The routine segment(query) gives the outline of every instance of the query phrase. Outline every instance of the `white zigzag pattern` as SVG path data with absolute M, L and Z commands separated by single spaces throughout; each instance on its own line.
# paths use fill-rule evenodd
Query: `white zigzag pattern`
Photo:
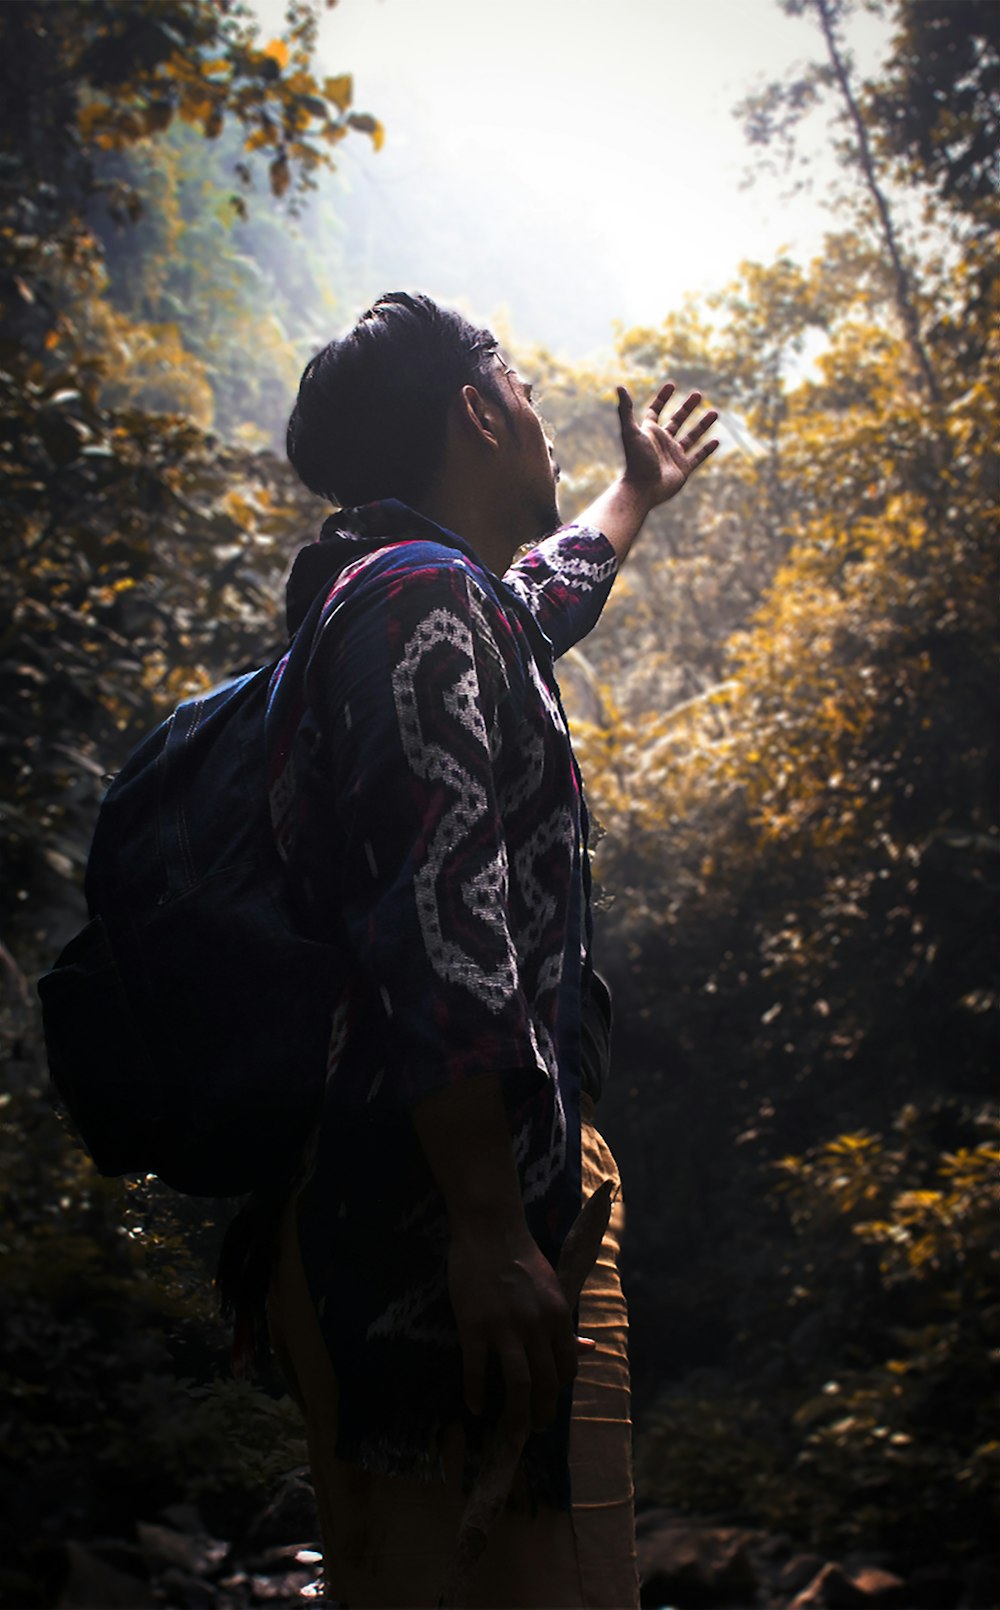
M 583 590 L 592 590 L 616 572 L 617 560 L 614 556 L 602 561 L 595 561 L 580 555 L 572 557 L 560 551 L 557 566 L 540 576 L 529 571 L 518 572 L 516 567 L 504 577 L 505 583 L 522 598 L 534 614 L 538 615 L 538 600 L 543 596 L 549 584 L 554 581 L 579 581 Z M 566 535 L 574 532 L 586 536 L 594 535 L 590 527 L 568 527 L 559 533 L 558 537 L 548 540 L 565 544 Z M 543 541 L 536 551 L 544 557 L 547 544 Z
M 410 638 L 392 679 L 397 718 L 406 757 L 415 774 L 425 780 L 443 783 L 453 797 L 452 805 L 440 817 L 424 862 L 415 875 L 414 886 L 419 920 L 430 962 L 441 978 L 465 986 L 493 1012 L 499 1012 L 518 988 L 517 956 L 504 918 L 507 900 L 508 872 L 505 846 L 501 845 L 491 865 L 483 869 L 462 891 L 470 910 L 493 930 L 507 954 L 489 971 L 443 933 L 436 885 L 447 854 L 485 817 L 488 802 L 483 788 L 442 745 L 424 741 L 415 686 L 419 664 L 434 647 L 444 642 L 466 657 L 469 667 L 444 696 L 445 707 L 489 754 L 490 747 L 482 714 L 475 697 L 476 679 L 473 638 L 467 623 L 451 611 L 440 606 L 424 618 Z
M 506 920 L 510 869 L 503 844 L 493 859 L 462 887 L 467 909 L 501 939 L 507 955 L 491 972 L 443 933 L 436 885 L 447 854 L 483 819 L 489 805 L 483 788 L 442 745 L 425 742 L 416 695 L 417 672 L 424 657 L 442 642 L 459 651 L 469 664 L 443 696 L 444 709 L 494 760 L 500 746 L 497 729 L 488 736 L 479 703 L 474 640 L 467 622 L 442 606 L 425 617 L 410 638 L 392 678 L 395 706 L 405 754 L 417 777 L 445 784 L 453 797 L 451 807 L 442 814 L 414 883 L 419 922 L 432 966 L 446 981 L 462 985 L 497 1013 L 519 986 L 518 957 L 526 958 L 536 950 L 555 911 L 555 900 L 534 873 L 538 858 L 559 846 L 572 863 L 575 824 L 567 806 L 557 808 L 518 850 L 513 874 L 529 918 L 513 938 Z M 538 1068 L 549 1076 L 554 1100 L 552 1136 L 548 1149 L 523 1175 L 525 1202 L 540 1199 L 565 1166 L 567 1149 L 566 1117 L 558 1085 L 556 1048 L 538 1009 L 539 998 L 559 987 L 563 956 L 556 954 L 543 958 L 533 1001 L 529 1002 L 529 1033 Z M 544 742 L 539 734 L 523 738 L 517 781 L 501 802 L 505 810 L 517 809 L 541 787 L 544 774 Z M 426 1302 L 427 1292 L 410 1299 L 407 1312 L 387 1310 L 376 1323 L 372 1335 L 403 1325 L 409 1329 Z M 480 645 L 497 664 L 507 685 L 505 666 L 474 593 L 473 614 Z M 558 706 L 532 662 L 529 674 L 550 719 L 561 725 Z M 528 1131 L 514 1138 L 515 1160 L 522 1166 L 527 1156 Z
M 430 1324 L 421 1321 L 423 1316 L 437 1305 L 446 1288 L 446 1274 L 443 1268 L 441 1273 L 387 1305 L 368 1326 L 366 1333 L 368 1339 L 405 1335 L 408 1339 L 418 1341 L 440 1348 L 450 1345 L 454 1339 L 454 1329 L 446 1323 Z
M 522 1180 L 522 1195 L 526 1205 L 545 1196 L 554 1178 L 565 1170 L 567 1155 L 567 1128 L 565 1112 L 558 1084 L 553 1080 L 554 1107 L 550 1143 L 547 1149 L 532 1166 L 525 1170 Z

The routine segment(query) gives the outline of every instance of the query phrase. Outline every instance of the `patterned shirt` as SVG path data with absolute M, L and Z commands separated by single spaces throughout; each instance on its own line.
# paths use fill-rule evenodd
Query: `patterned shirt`
M 333 516 L 296 561 L 289 585 L 289 625 L 294 631 L 320 591 L 326 593 L 307 673 L 296 687 L 280 665 L 272 687 L 272 716 L 278 739 L 271 776 L 272 817 L 308 931 L 336 948 L 339 975 L 325 1099 L 298 1222 L 306 1275 L 341 1387 L 337 1450 L 341 1457 L 387 1473 L 434 1474 L 441 1431 L 462 1414 L 460 1358 L 447 1289 L 448 1224 L 444 1204 L 417 1141 L 408 1110 L 425 1095 L 476 1073 L 501 1072 L 528 1225 L 553 1263 L 580 1202 L 579 1080 L 581 999 L 590 967 L 586 808 L 554 672 L 554 659 L 593 628 L 615 576 L 615 551 L 600 532 L 569 525 L 533 548 L 499 580 L 486 571 L 469 544 L 393 500 Z M 563 1502 L 567 1408 L 553 1432 L 537 1439 L 535 1490 Z

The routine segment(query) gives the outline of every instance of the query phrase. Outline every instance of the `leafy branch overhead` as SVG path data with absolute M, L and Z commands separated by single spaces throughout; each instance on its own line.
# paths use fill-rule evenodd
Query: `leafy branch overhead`
M 776 0 L 787 16 L 816 23 L 824 39 L 820 56 L 747 96 L 735 109 L 751 147 L 775 149 L 782 165 L 808 171 L 808 160 L 795 143 L 801 121 L 857 75 L 856 64 L 846 42 L 853 18 L 872 11 L 891 18 L 893 31 L 888 53 L 873 79 L 858 86 L 855 109 L 863 115 L 863 125 L 845 104 L 839 119 L 847 137 L 839 147 L 847 166 L 857 161 L 867 140 L 878 155 L 895 163 L 898 182 L 930 188 L 954 213 L 985 227 L 996 220 L 1000 149 L 1000 37 L 994 0 L 846 0 Z
M 1000 172 L 1000 30 L 996 5 L 978 0 L 922 0 L 902 8 L 887 67 L 871 91 L 871 108 L 885 153 L 899 161 L 906 179 L 930 178 L 940 199 L 984 227 L 996 226 Z
M 276 196 L 313 189 L 317 169 L 333 167 L 332 149 L 352 131 L 368 134 L 377 150 L 385 133 L 373 115 L 352 110 L 353 86 L 350 74 L 319 77 L 313 67 L 319 19 L 310 0 L 291 0 L 285 36 L 261 43 L 255 25 L 239 10 L 216 0 L 137 0 L 126 6 L 111 0 L 94 0 L 83 9 L 72 0 L 56 0 L 44 8 L 29 6 L 26 27 L 56 53 L 59 74 L 81 87 L 76 123 L 83 145 L 102 151 L 122 151 L 138 141 L 165 132 L 176 118 L 196 127 L 206 138 L 216 139 L 230 121 L 239 128 L 246 158 L 258 152 L 267 159 L 268 184 Z M 235 170 L 244 186 L 251 184 L 251 165 L 244 159 Z M 238 196 L 233 203 L 243 215 L 246 207 Z

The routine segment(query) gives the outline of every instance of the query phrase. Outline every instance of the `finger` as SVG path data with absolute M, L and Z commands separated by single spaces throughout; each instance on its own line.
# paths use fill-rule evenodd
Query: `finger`
M 576 1349 L 578 1354 L 593 1353 L 597 1347 L 597 1343 L 595 1339 L 578 1335 L 575 1338 Z
M 657 420 L 661 411 L 676 389 L 675 382 L 667 381 L 660 388 L 650 403 L 647 409 L 647 416 Z
M 671 434 L 675 435 L 679 428 L 701 402 L 701 392 L 691 392 L 673 415 L 665 428 Z
M 477 1416 L 482 1414 L 484 1405 L 487 1351 L 480 1337 L 466 1335 L 462 1339 L 463 1373 L 463 1389 L 465 1401 L 471 1414 Z
M 505 1390 L 504 1422 L 510 1434 L 526 1437 L 531 1426 L 532 1402 L 532 1386 L 531 1373 L 523 1347 L 513 1346 L 500 1352 L 499 1359 Z
M 531 1355 L 531 1421 L 533 1429 L 540 1430 L 554 1420 L 558 1405 L 560 1382 L 551 1351 L 546 1347 Z
M 664 426 L 669 436 L 676 436 L 684 422 L 695 411 L 702 398 L 700 391 L 692 391 L 691 396 L 686 396 L 680 407 L 675 413 L 670 415 L 670 421 Z
M 616 388 L 618 403 L 618 410 L 621 434 L 624 439 L 628 431 L 635 429 L 634 422 L 634 409 L 631 397 L 627 389 L 619 384 Z
M 692 471 L 696 468 L 717 450 L 720 445 L 718 439 L 713 439 L 701 447 L 690 462 L 690 470 Z
M 691 429 L 679 444 L 685 452 L 689 451 L 694 445 L 718 419 L 718 412 L 710 409 L 702 417 Z

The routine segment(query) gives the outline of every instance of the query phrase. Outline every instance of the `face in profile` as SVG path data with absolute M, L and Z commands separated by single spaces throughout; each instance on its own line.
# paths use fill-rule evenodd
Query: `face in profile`
M 497 358 L 502 368 L 506 389 L 505 398 L 509 411 L 516 455 L 516 472 L 527 525 L 532 529 L 525 541 L 537 540 L 557 528 L 560 523 L 557 495 L 559 472 L 553 445 L 533 400 L 533 386 L 497 353 Z

